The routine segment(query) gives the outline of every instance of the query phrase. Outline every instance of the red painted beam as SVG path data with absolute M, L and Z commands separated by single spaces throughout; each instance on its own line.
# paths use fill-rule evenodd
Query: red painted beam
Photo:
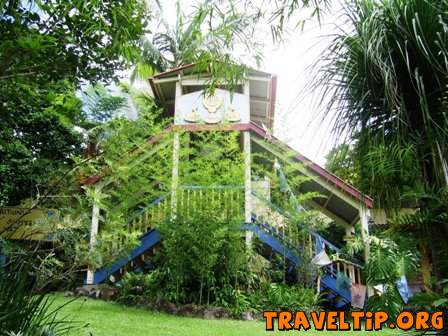
M 312 161 L 299 153 L 286 144 L 282 142 L 276 138 L 272 136 L 268 136 L 265 130 L 253 123 L 250 124 L 251 131 L 262 137 L 267 141 L 273 144 L 278 146 L 286 151 L 290 151 L 295 153 L 294 159 L 304 164 L 304 166 L 310 170 L 315 174 L 321 177 L 330 182 L 337 187 L 354 198 L 362 202 L 369 208 L 373 208 L 373 201 L 370 197 L 365 195 L 358 190 L 327 170 Z

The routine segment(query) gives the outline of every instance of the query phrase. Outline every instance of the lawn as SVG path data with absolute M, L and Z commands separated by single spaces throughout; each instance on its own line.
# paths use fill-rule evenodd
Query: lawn
M 89 325 L 84 329 L 73 332 L 70 336 L 82 336 L 86 335 L 103 336 L 127 335 L 138 336 L 167 336 L 174 335 L 203 336 L 232 336 L 242 335 L 249 336 L 272 335 L 284 335 L 284 332 L 264 332 L 264 323 L 259 321 L 213 320 L 207 320 L 169 315 L 126 306 L 114 303 L 91 299 L 80 298 L 66 305 L 62 310 L 62 315 L 69 315 L 71 319 Z M 338 335 L 342 332 L 327 332 L 309 331 L 305 332 L 291 331 L 290 334 L 322 335 L 327 334 Z M 55 305 L 61 305 L 71 300 L 60 295 L 55 295 Z M 378 332 L 369 332 L 368 335 L 393 335 L 390 330 Z M 346 335 L 354 335 L 356 332 L 345 332 Z

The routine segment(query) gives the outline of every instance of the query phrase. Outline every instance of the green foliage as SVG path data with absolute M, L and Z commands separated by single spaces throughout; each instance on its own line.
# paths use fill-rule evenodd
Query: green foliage
M 365 309 L 376 311 L 382 310 L 388 312 L 390 317 L 393 318 L 404 308 L 403 302 L 396 288 L 396 282 L 401 276 L 406 275 L 408 279 L 412 279 L 419 265 L 419 256 L 414 247 L 403 239 L 398 244 L 389 238 L 379 238 L 374 236 L 370 236 L 370 256 L 368 262 L 364 265 L 363 273 L 367 285 L 371 287 L 379 285 L 383 285 L 384 291 L 382 294 L 377 293 L 369 298 Z M 362 239 L 356 236 L 348 242 L 349 250 L 358 251 L 363 248 Z
M 82 143 L 81 135 L 74 130 L 75 126 L 82 126 L 85 121 L 80 102 L 75 93 L 82 81 L 109 81 L 116 78 L 116 71 L 128 66 L 138 55 L 140 37 L 144 32 L 146 11 L 143 1 L 68 1 L 60 2 L 7 0 L 0 3 L 0 94 L 0 117 L 2 121 L 0 129 L 0 206 L 15 205 L 41 191 L 52 187 L 53 177 L 59 176 L 73 167 L 72 157 L 80 154 Z
M 142 273 L 126 273 L 121 279 L 117 286 L 119 289 L 119 296 L 118 300 L 122 302 L 137 302 L 144 299 L 153 298 L 157 295 L 157 283 L 154 283 L 155 273 L 153 272 L 148 274 Z
M 324 116 L 332 119 L 334 135 L 354 141 L 354 151 L 357 163 L 361 190 L 373 196 L 377 207 L 386 208 L 391 213 L 393 209 L 410 207 L 419 208 L 417 216 L 407 221 L 411 228 L 423 223 L 429 230 L 411 230 L 411 236 L 421 249 L 444 255 L 445 259 L 434 258 L 434 274 L 440 278 L 446 278 L 446 265 L 447 245 L 439 242 L 448 238 L 448 226 L 439 222 L 443 211 L 427 199 L 438 198 L 438 191 L 447 187 L 446 158 L 448 154 L 447 120 L 446 116 L 448 75 L 448 47 L 447 42 L 448 0 L 354 0 L 344 5 L 344 15 L 346 21 L 334 35 L 330 44 L 317 64 L 317 72 L 311 88 L 319 90 L 319 98 L 328 102 Z
M 376 294 L 368 298 L 365 308 L 369 311 L 384 311 L 388 313 L 391 320 L 393 320 L 404 308 L 402 299 L 394 285 L 384 285 L 384 292 L 380 295 Z
M 130 230 L 130 221 L 135 213 L 154 199 L 167 192 L 170 181 L 166 172 L 170 172 L 172 152 L 169 137 L 153 149 L 147 139 L 161 133 L 166 122 L 157 121 L 160 112 L 151 98 L 139 92 L 129 91 L 135 106 L 139 111 L 139 117 L 135 120 L 116 118 L 98 125 L 90 131 L 98 135 L 96 145 L 99 154 L 86 161 L 82 158 L 75 158 L 78 165 L 78 180 L 69 180 L 62 187 L 65 192 L 79 188 L 79 183 L 92 176 L 102 176 L 101 180 L 96 184 L 84 187 L 84 195 L 71 199 L 59 199 L 56 204 L 64 210 L 67 221 L 78 228 L 60 236 L 60 243 L 67 248 L 77 265 L 90 265 L 96 267 L 107 265 L 136 246 L 141 232 Z M 102 229 L 98 237 L 95 251 L 89 249 L 89 239 L 90 215 L 93 203 L 100 206 Z
M 82 99 L 84 107 L 84 112 L 89 120 L 98 123 L 109 121 L 111 119 L 116 116 L 117 112 L 121 111 L 125 106 L 125 98 L 121 96 L 112 96 L 104 86 L 100 84 L 96 84 L 88 87 L 83 93 Z
M 207 303 L 212 303 L 215 289 L 225 284 L 231 284 L 238 283 L 238 269 L 244 267 L 238 254 L 244 255 L 244 246 L 240 238 L 240 221 L 231 221 L 214 216 L 207 212 L 195 211 L 195 214 L 169 221 L 164 225 L 160 225 L 159 229 L 164 240 L 162 251 L 165 261 L 161 267 L 170 270 L 171 277 L 160 284 L 162 292 L 165 288 L 177 288 L 174 299 L 178 302 L 194 302 L 203 303 L 204 292 L 207 297 Z M 230 246 L 238 251 L 229 252 Z
M 196 132 L 189 134 L 185 133 L 182 137 L 183 148 L 180 152 L 179 181 L 180 185 L 209 186 L 227 186 L 242 187 L 244 184 L 244 161 L 242 152 L 240 148 L 239 140 L 240 132 L 214 131 L 207 131 L 205 132 Z
M 265 283 L 259 292 L 255 294 L 253 299 L 260 310 L 280 310 L 297 311 L 301 310 L 306 311 L 313 311 L 317 309 L 319 301 L 319 297 L 313 288 L 308 288 L 296 286 L 289 286 L 284 284 L 272 283 Z
M 303 29 L 307 21 L 316 16 L 319 22 L 320 22 L 322 14 L 330 7 L 332 1 L 326 0 L 276 0 L 274 10 L 271 10 L 268 15 L 268 21 L 271 26 L 271 32 L 273 40 L 278 42 L 283 40 L 286 31 L 289 23 L 292 21 L 294 28 L 300 27 Z M 298 20 L 296 14 L 304 12 L 305 11 L 310 12 L 309 16 Z
M 447 210 L 448 193 L 446 188 L 428 193 L 420 194 L 418 196 L 420 207 L 413 213 L 409 213 L 397 214 L 389 219 L 390 228 L 387 231 L 388 234 L 400 237 L 405 237 L 412 240 L 417 243 L 417 248 L 430 250 L 435 271 L 435 275 L 442 279 L 448 274 L 448 251 L 446 247 L 446 241 L 448 237 L 447 230 L 448 208 Z
M 236 316 L 241 316 L 241 313 L 254 310 L 254 306 L 250 296 L 244 291 L 238 288 L 235 288 L 230 285 L 226 285 L 219 289 L 216 294 L 216 298 L 214 304 L 222 307 L 227 308 Z
M 359 183 L 361 189 L 369 191 L 371 194 L 376 196 L 376 207 L 395 208 L 411 206 L 415 204 L 417 199 L 424 190 L 424 186 L 420 172 L 415 164 L 417 160 L 416 146 L 412 144 L 394 144 L 392 145 L 377 145 L 371 148 L 363 157 L 357 159 L 363 161 L 360 170 L 361 178 Z
M 109 80 L 116 77 L 115 71 L 122 69 L 136 58 L 139 53 L 139 42 L 146 25 L 146 12 L 145 3 L 141 1 L 121 1 L 107 2 L 97 1 L 83 2 L 73 1 L 55 2 L 31 1 L 2 1 L 0 27 L 2 38 L 0 49 L 0 79 L 3 85 L 12 79 L 16 81 L 45 83 L 66 79 L 76 85 L 81 80 Z
M 380 284 L 393 284 L 403 275 L 408 274 L 412 274 L 416 271 L 418 263 L 418 254 L 414 251 L 403 247 L 388 239 L 383 239 L 377 240 L 372 237 L 371 252 L 370 258 L 365 266 L 366 281 L 368 285 L 374 286 Z
M 414 189 L 421 190 L 421 185 L 440 186 L 445 184 L 443 171 L 447 140 L 446 136 L 445 97 L 447 75 L 445 66 L 447 59 L 446 32 L 445 28 L 447 1 L 414 0 L 410 1 L 394 0 L 390 1 L 353 1 L 344 8 L 347 22 L 337 33 L 318 64 L 318 75 L 312 87 L 321 89 L 321 97 L 331 97 L 326 116 L 336 109 L 336 115 L 332 117 L 335 135 L 356 139 L 355 151 L 360 167 L 359 174 L 364 181 L 362 187 L 364 191 L 371 192 L 380 206 L 395 207 L 401 200 L 400 193 Z
M 80 153 L 81 135 L 73 130 L 73 124 L 79 123 L 82 118 L 79 101 L 75 96 L 73 86 L 67 82 L 60 82 L 36 87 L 29 84 L 15 83 L 0 84 L 0 113 L 2 121 L 0 129 L 0 168 L 0 205 L 17 205 L 25 198 L 35 195 L 38 190 L 42 191 L 52 178 L 51 172 L 55 174 L 70 167 L 72 163 L 70 157 Z
M 426 292 L 421 292 L 416 294 L 410 298 L 409 304 L 413 306 L 417 310 L 425 310 L 430 311 L 437 310 L 439 311 L 443 309 L 446 311 L 448 307 L 448 279 L 440 281 L 437 285 L 439 292 L 432 292 L 434 291 Z
M 0 335 L 5 336 L 14 334 L 15 335 L 39 336 L 50 335 L 65 335 L 76 326 L 65 317 L 61 317 L 60 312 L 61 308 L 66 304 L 58 306 L 53 304 L 53 300 L 47 293 L 35 293 L 39 285 L 39 278 L 33 266 L 40 264 L 34 260 L 31 264 L 32 257 L 16 255 L 12 253 L 7 253 L 4 249 L 3 253 L 6 253 L 7 263 L 0 267 Z
M 325 157 L 326 161 L 325 168 L 343 180 L 352 185 L 356 187 L 359 183 L 359 176 L 357 164 L 353 149 L 350 145 L 342 144 L 335 147 L 329 151 Z
M 197 6 L 191 16 L 187 16 L 181 8 L 180 3 L 176 2 L 176 20 L 173 26 L 163 20 L 163 6 L 157 1 L 160 20 L 158 29 L 148 35 L 143 41 L 143 51 L 140 61 L 134 69 L 132 79 L 140 78 L 145 80 L 154 73 L 189 64 L 196 63 L 196 73 L 210 72 L 211 76 L 209 86 L 213 89 L 223 82 L 233 88 L 246 74 L 246 67 L 241 65 L 250 58 L 259 61 L 261 54 L 258 44 L 254 38 L 255 27 L 260 15 L 259 11 L 254 8 L 248 3 L 244 8 L 244 12 L 240 12 L 233 1 L 223 2 L 204 1 Z M 238 57 L 235 50 L 243 50 L 242 56 Z

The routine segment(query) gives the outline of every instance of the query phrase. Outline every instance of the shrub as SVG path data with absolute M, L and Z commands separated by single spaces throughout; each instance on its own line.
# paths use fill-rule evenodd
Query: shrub
M 274 283 L 263 285 L 260 291 L 251 296 L 253 305 L 259 310 L 290 310 L 294 311 L 299 310 L 307 311 L 316 310 L 319 303 L 319 295 L 315 293 L 314 289 L 297 286 L 289 286 L 285 284 Z
M 221 306 L 230 310 L 234 316 L 239 316 L 243 312 L 253 310 L 252 303 L 250 299 L 250 296 L 240 289 L 236 289 L 229 285 L 227 285 L 220 289 L 216 292 L 216 296 L 215 305 Z
M 31 274 L 28 264 L 9 263 L 0 267 L 0 336 L 13 335 L 40 336 L 48 335 L 55 336 L 67 334 L 69 330 L 75 328 L 74 324 L 57 314 L 62 307 L 54 307 L 52 299 L 45 293 L 36 294 L 35 290 L 36 278 Z
M 117 285 L 117 287 L 119 290 L 118 300 L 124 302 L 136 303 L 144 299 L 149 299 L 153 298 L 153 294 L 156 286 L 153 273 L 146 274 L 142 273 L 126 273 L 121 280 Z

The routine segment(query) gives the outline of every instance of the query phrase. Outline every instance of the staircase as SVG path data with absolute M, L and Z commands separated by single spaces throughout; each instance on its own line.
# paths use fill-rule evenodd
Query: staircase
M 140 238 L 140 244 L 125 256 L 109 266 L 103 267 L 95 271 L 93 284 L 99 284 L 111 279 L 117 280 L 120 276 L 126 272 L 137 270 L 146 264 L 145 257 L 161 241 L 160 233 L 156 230 L 157 224 L 170 218 L 171 214 L 171 194 L 167 193 L 137 212 L 128 222 L 128 229 L 132 232 L 142 232 L 143 234 Z M 223 214 L 228 217 L 235 218 L 242 217 L 244 212 L 242 205 L 243 203 L 244 191 L 243 187 L 220 186 L 213 187 L 191 186 L 181 186 L 176 196 L 177 212 L 189 215 L 192 207 L 199 207 L 201 204 L 219 206 Z M 119 245 L 123 242 L 116 242 Z
M 122 258 L 109 267 L 104 267 L 96 271 L 94 277 L 94 284 L 98 284 L 108 280 L 113 275 L 134 269 L 141 265 L 143 257 L 161 241 L 160 235 L 155 228 L 157 222 L 169 218 L 170 212 L 170 198 L 168 193 L 141 210 L 130 222 L 129 229 L 147 232 L 140 237 L 141 242 L 139 246 L 131 251 L 127 256 Z M 343 260 L 338 258 L 329 265 L 323 267 L 323 274 L 320 279 L 319 289 L 323 296 L 332 307 L 339 309 L 343 309 L 351 303 L 351 291 L 337 287 L 337 276 L 339 272 L 347 276 L 352 283 L 361 284 L 361 272 L 362 266 L 357 262 Z M 267 222 L 264 217 L 253 214 L 251 223 L 245 223 L 241 226 L 242 230 L 252 232 L 265 245 L 270 247 L 272 251 L 285 257 L 293 267 L 301 268 L 303 262 L 300 258 L 301 252 L 305 246 L 298 246 L 291 242 L 281 230 Z M 330 254 L 339 255 L 340 249 L 313 231 L 305 229 L 308 234 L 308 243 L 306 248 L 310 248 L 309 252 L 314 255 L 324 249 Z M 190 187 L 185 190 L 185 195 L 178 198 L 180 204 L 187 205 L 199 196 L 200 200 L 207 200 L 204 189 L 196 187 Z M 221 188 L 221 194 L 213 190 L 212 198 L 218 199 L 227 193 L 227 198 L 234 201 L 232 209 L 226 210 L 237 214 L 241 209 L 235 210 L 234 206 L 240 202 L 238 194 L 232 195 L 230 191 Z M 262 201 L 269 207 L 271 212 L 275 212 L 276 218 L 288 216 L 283 210 L 263 199 Z
M 315 255 L 324 249 L 329 254 L 338 256 L 336 260 L 329 265 L 322 267 L 323 273 L 320 280 L 319 289 L 324 299 L 333 307 L 337 309 L 342 309 L 350 305 L 351 301 L 351 294 L 350 290 L 337 286 L 337 277 L 338 273 L 342 273 L 353 283 L 358 284 L 362 284 L 361 272 L 362 268 L 359 262 L 355 260 L 351 261 L 339 258 L 340 252 L 339 248 L 315 232 L 302 225 L 302 228 L 308 233 L 307 246 L 311 255 Z M 258 216 L 252 213 L 252 222 L 243 225 L 241 229 L 253 232 L 256 237 L 264 244 L 268 246 L 277 253 L 283 256 L 292 264 L 299 269 L 302 265 L 302 261 L 299 256 L 306 246 L 298 246 L 287 238 L 283 231 L 267 222 L 264 217 L 273 217 L 277 219 L 284 219 L 279 221 L 284 223 L 290 219 L 287 213 L 265 199 L 253 192 L 253 197 L 257 198 L 257 200 L 263 202 L 271 216 Z
M 140 238 L 140 245 L 134 249 L 126 256 L 113 263 L 111 266 L 104 267 L 95 271 L 93 284 L 99 284 L 108 280 L 113 276 L 122 274 L 126 271 L 132 271 L 145 264 L 145 255 L 160 242 L 161 238 L 159 233 L 154 229 L 154 225 L 158 222 L 166 218 L 169 210 L 169 194 L 165 194 L 157 199 L 146 207 L 137 212 L 131 219 L 128 224 L 129 231 L 134 231 L 145 232 Z
M 146 252 L 152 248 L 160 242 L 161 238 L 159 233 L 154 229 L 152 229 L 140 238 L 141 242 L 139 246 L 131 251 L 128 256 L 124 257 L 117 261 L 111 266 L 102 268 L 96 271 L 94 275 L 94 284 L 99 284 L 107 280 L 114 274 L 118 272 L 123 269 L 123 267 L 130 263 L 135 263 L 135 260 L 140 257 Z

